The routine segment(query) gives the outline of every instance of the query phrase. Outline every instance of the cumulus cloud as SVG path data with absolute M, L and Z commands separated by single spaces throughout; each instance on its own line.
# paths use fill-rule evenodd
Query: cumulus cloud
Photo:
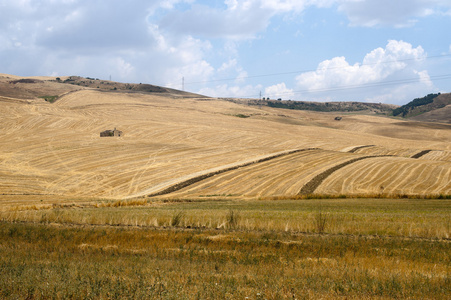
M 422 47 L 413 48 L 411 44 L 401 41 L 390 40 L 385 48 L 378 48 L 372 51 L 365 56 L 361 64 L 357 63 L 351 65 L 346 61 L 345 57 L 337 57 L 321 62 L 316 71 L 304 73 L 300 75 L 296 78 L 298 86 L 306 88 L 310 90 L 335 88 L 335 87 L 359 85 L 368 83 L 381 81 L 396 72 L 405 68 L 410 60 L 419 60 L 425 57 L 424 51 Z
M 419 85 L 424 89 L 432 86 L 428 73 L 424 70 L 418 71 L 417 68 L 421 67 L 421 62 L 426 56 L 424 49 L 420 46 L 414 48 L 411 44 L 401 41 L 390 40 L 385 48 L 379 48 L 375 49 L 366 55 L 361 63 L 349 64 L 344 57 L 337 57 L 321 62 L 315 71 L 304 73 L 296 77 L 297 84 L 297 88 L 303 91 L 311 93 L 318 92 L 330 92 L 344 90 L 349 90 L 366 87 L 367 89 L 377 87 L 381 92 L 385 86 L 392 84 Z
M 266 88 L 265 89 L 265 96 L 274 99 L 279 99 L 277 98 L 286 99 L 290 99 L 294 96 L 293 89 L 291 89 L 287 88 L 285 83 L 278 83 L 280 84 L 273 85 Z
M 27 0 L 13 1 L 0 0 L 3 15 L 0 19 L 0 54 L 2 58 L 0 65 L 2 72 L 20 75 L 47 75 L 52 74 L 65 75 L 69 74 L 105 78 L 111 75 L 117 80 L 136 82 L 151 82 L 163 85 L 181 81 L 182 75 L 197 80 L 205 80 L 210 76 L 213 69 L 203 56 L 212 48 L 210 43 L 186 35 L 176 37 L 162 32 L 158 25 L 149 21 L 149 16 L 160 10 L 164 11 L 182 3 L 193 2 L 189 0 L 176 0 L 158 1 L 136 0 L 131 3 L 118 0 L 105 1 L 101 0 L 67 0 L 63 1 L 45 0 L 31 1 Z
M 2 21 L 0 21 L 0 31 L 7 32 L 8 36 L 21 40 L 23 44 L 30 43 L 36 46 L 55 49 L 56 48 L 72 51 L 89 48 L 96 52 L 101 49 L 122 48 L 126 47 L 130 48 L 146 45 L 152 42 L 147 32 L 145 19 L 148 11 L 156 5 L 151 5 L 142 0 L 133 1 L 133 9 L 129 3 L 116 0 L 109 1 L 93 0 L 66 1 L 58 2 L 50 0 L 38 0 L 36 1 L 2 1 Z
M 212 87 L 208 87 L 200 89 L 199 93 L 205 95 L 213 97 L 226 97 L 249 98 L 259 98 L 260 91 L 262 90 L 263 86 L 259 84 L 257 85 L 244 85 L 246 86 L 236 85 L 230 86 L 227 84 L 222 84 Z
M 135 0 L 131 1 L 113 0 L 0 0 L 1 15 L 0 22 L 0 70 L 5 73 L 27 76 L 34 75 L 74 75 L 107 78 L 111 75 L 114 81 L 143 82 L 181 88 L 183 76 L 188 90 L 215 96 L 258 97 L 260 90 L 272 98 L 291 98 L 295 92 L 284 83 L 265 83 L 269 87 L 264 88 L 261 83 L 268 77 L 249 76 L 247 68 L 252 65 L 252 59 L 243 63 L 243 57 L 252 57 L 248 53 L 243 56 L 242 51 L 268 51 L 269 47 L 265 49 L 254 49 L 252 44 L 244 41 L 266 38 L 265 33 L 272 22 L 280 21 L 281 17 L 289 22 L 302 16 L 308 7 L 328 7 L 332 10 L 338 9 L 348 17 L 353 26 L 406 26 L 414 23 L 417 18 L 440 12 L 443 17 L 451 10 L 451 5 L 448 0 L 421 0 L 403 1 L 381 0 L 226 0 L 218 1 L 196 0 Z M 362 85 L 408 77 L 422 78 L 422 87 L 427 83 L 428 73 L 413 63 L 425 56 L 424 50 L 399 41 L 392 41 L 384 48 L 379 48 L 367 54 L 361 63 L 349 63 L 345 57 L 336 57 L 319 63 L 317 71 L 302 74 L 296 78 L 297 88 L 307 91 L 353 85 Z M 229 79 L 228 84 L 216 85 L 223 78 Z M 383 95 L 382 90 L 375 95 Z

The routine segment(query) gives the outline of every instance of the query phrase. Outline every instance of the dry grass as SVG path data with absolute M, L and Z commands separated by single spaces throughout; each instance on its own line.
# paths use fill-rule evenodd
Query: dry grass
M 450 294 L 450 243 L 412 240 L 337 236 L 299 236 L 268 231 L 261 232 L 199 231 L 174 230 L 162 231 L 105 227 L 95 228 L 0 223 L 0 297 L 4 299 L 26 298 L 31 299 L 80 299 L 85 298 L 108 299 L 229 299 L 325 299 L 347 298 L 352 299 L 381 299 L 412 298 L 445 299 Z
M 32 206 L 26 206 L 19 209 L 15 207 L 0 213 L 0 220 L 11 222 L 27 222 L 47 224 L 51 223 L 89 225 L 118 225 L 160 228 L 176 227 L 210 229 L 232 229 L 250 231 L 270 231 L 308 234 L 313 233 L 325 233 L 335 235 L 395 236 L 406 238 L 447 239 L 451 238 L 451 199 L 383 199 L 317 199 L 243 201 L 218 199 L 186 202 L 182 201 L 125 201 L 90 203 L 80 206 L 75 205 L 58 206 L 36 209 Z

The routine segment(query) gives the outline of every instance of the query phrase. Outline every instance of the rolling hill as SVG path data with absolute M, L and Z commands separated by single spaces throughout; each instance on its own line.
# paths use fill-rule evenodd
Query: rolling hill
M 435 98 L 434 98 L 433 102 L 423 107 L 413 111 L 413 116 L 409 118 L 417 121 L 430 122 L 438 122 L 447 123 L 451 124 L 451 92 L 446 94 L 442 94 Z
M 430 94 L 422 98 L 417 98 L 406 104 L 394 110 L 392 114 L 397 115 L 414 120 L 426 122 L 434 122 L 451 123 L 451 93 L 443 94 L 437 93 L 439 94 Z
M 0 198 L 36 196 L 43 197 L 65 196 L 80 197 L 129 198 L 148 196 L 189 198 L 194 197 L 289 197 L 312 193 L 331 195 L 341 194 L 358 195 L 388 194 L 428 195 L 451 194 L 451 125 L 408 121 L 367 114 L 343 114 L 342 120 L 336 121 L 337 112 L 320 112 L 282 109 L 211 98 L 185 92 L 147 85 L 117 83 L 77 77 L 52 78 L 48 77 L 23 78 L 10 75 L 0 75 L 0 124 L 2 131 L 0 138 Z M 114 127 L 124 132 L 123 137 L 100 137 L 100 132 Z

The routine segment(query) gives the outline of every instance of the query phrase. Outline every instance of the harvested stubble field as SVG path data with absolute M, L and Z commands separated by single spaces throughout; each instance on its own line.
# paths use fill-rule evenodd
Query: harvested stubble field
M 1 98 L 0 177 L 0 193 L 9 195 L 28 194 L 121 198 L 130 198 L 155 194 L 187 181 L 196 184 L 177 191 L 177 197 L 227 193 L 242 196 L 296 196 L 310 178 L 348 161 L 364 156 L 387 156 L 363 160 L 347 165 L 330 174 L 347 181 L 333 180 L 317 185 L 322 194 L 372 194 L 382 192 L 386 194 L 435 195 L 451 193 L 451 131 L 448 125 L 409 122 L 410 126 L 404 126 L 402 121 L 385 117 L 352 115 L 345 116 L 342 121 L 335 121 L 333 114 L 296 111 L 243 105 L 216 99 L 158 93 L 126 93 L 87 88 L 60 83 L 43 78 L 33 83 L 6 83 L 14 78 L 1 77 L 0 91 L 10 96 Z M 115 127 L 123 131 L 125 136 L 118 138 L 100 138 L 99 132 Z M 38 97 L 40 84 L 42 89 L 41 94 L 61 93 L 55 104 Z M 26 99 L 22 90 L 35 93 L 36 98 Z M 425 150 L 432 150 L 418 158 L 411 158 Z M 362 184 L 361 171 L 368 175 Z M 192 178 L 203 178 L 198 183 Z M 383 175 L 389 170 L 390 176 Z
M 450 293 L 450 258 L 451 131 L 449 125 L 409 122 L 373 115 L 348 114 L 340 122 L 331 114 L 251 106 L 189 94 L 164 92 L 154 93 L 114 91 L 66 84 L 44 77 L 24 81 L 15 76 L 0 75 L 0 220 L 0 294 L 2 298 L 98 298 L 225 299 L 336 298 L 447 298 Z M 116 127 L 125 133 L 122 137 L 100 138 L 99 132 Z M 101 85 L 113 90 L 114 82 Z M 42 96 L 57 100 L 50 104 Z

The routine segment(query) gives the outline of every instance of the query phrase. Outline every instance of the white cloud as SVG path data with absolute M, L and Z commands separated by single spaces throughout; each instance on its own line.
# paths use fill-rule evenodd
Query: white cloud
M 114 61 L 114 65 L 116 65 L 116 72 L 123 78 L 128 78 L 135 70 L 135 69 L 132 65 L 121 58 L 116 58 Z
M 309 6 L 337 8 L 348 16 L 352 25 L 367 26 L 406 26 L 423 16 L 440 13 L 444 16 L 451 11 L 449 0 L 414 0 L 410 1 L 374 0 L 226 0 L 218 1 L 196 0 L 136 0 L 132 3 L 120 0 L 0 0 L 1 13 L 0 24 L 0 68 L 2 72 L 26 76 L 35 75 L 75 75 L 106 78 L 110 75 L 116 80 L 132 82 L 144 82 L 181 88 L 181 78 L 185 77 L 186 89 L 211 95 L 226 96 L 258 97 L 263 82 L 271 79 L 255 76 L 250 80 L 247 70 L 255 66 L 259 57 L 275 57 L 268 47 L 257 49 L 251 44 L 259 44 L 255 39 L 273 38 L 275 30 L 264 34 L 274 19 L 295 22 Z M 390 41 L 385 48 L 379 48 L 368 53 L 361 63 L 350 63 L 343 57 L 336 57 L 319 63 L 317 71 L 302 74 L 297 79 L 297 88 L 307 92 L 317 89 L 327 90 L 343 86 L 372 84 L 387 80 L 412 77 L 423 78 L 421 86 L 426 86 L 428 77 L 417 61 L 425 56 L 424 49 L 399 41 Z M 266 82 L 264 92 L 271 98 L 284 98 L 284 94 L 291 98 L 293 90 L 284 83 L 275 84 Z M 216 86 L 214 79 L 230 79 L 230 83 Z M 244 54 L 244 51 L 267 51 L 262 55 Z M 289 44 L 278 52 L 288 53 L 293 50 Z M 386 94 L 381 88 L 374 97 Z M 323 97 L 335 98 L 337 96 L 323 93 Z M 242 40 L 254 40 L 246 45 Z M 290 71 L 290 66 L 280 67 Z M 284 35 L 281 29 L 277 34 Z M 276 82 L 284 81 L 279 77 Z
M 181 81 L 181 76 L 185 76 L 194 81 L 208 80 L 214 70 L 204 57 L 211 49 L 211 43 L 204 41 L 187 36 L 174 36 L 164 32 L 155 24 L 149 23 L 148 16 L 161 7 L 166 9 L 192 0 L 178 0 L 158 1 L 136 0 L 131 4 L 123 1 L 113 0 L 107 2 L 99 0 L 56 1 L 52 0 L 20 1 L 10 1 L 0 0 L 3 15 L 0 20 L 0 69 L 4 72 L 25 76 L 34 75 L 66 74 L 106 78 L 112 74 L 113 79 L 134 82 L 151 82 L 162 85 Z
M 235 69 L 237 66 L 237 61 L 236 59 L 232 59 L 227 62 L 224 62 L 218 70 L 219 73 L 224 72 L 225 72 L 231 69 Z
M 296 0 L 262 0 L 260 5 L 264 8 L 267 8 L 271 10 L 277 12 L 281 13 L 279 12 L 297 11 L 301 11 L 305 9 L 306 3 L 308 1 Z
M 163 34 L 155 27 L 152 34 L 157 42 L 155 46 L 140 54 L 135 53 L 129 57 L 134 57 L 137 63 L 141 64 L 139 77 L 153 83 L 181 89 L 180 83 L 183 76 L 187 83 L 192 82 L 207 81 L 214 72 L 214 68 L 204 59 L 205 53 L 211 50 L 212 45 L 208 42 L 195 39 L 189 36 L 178 39 Z M 142 68 L 142 64 L 148 66 L 149 72 Z
M 414 70 L 414 73 L 418 75 L 419 81 L 422 84 L 432 88 L 434 86 L 427 71 L 426 70 L 420 71 L 418 71 Z
M 173 9 L 176 4 L 183 2 L 187 3 L 191 3 L 195 1 L 193 0 L 165 0 L 163 1 L 159 1 L 159 7 L 166 9 Z
M 217 73 L 218 76 L 224 78 L 234 77 L 236 83 L 243 83 L 248 76 L 248 74 L 238 63 L 237 59 L 233 58 L 235 59 L 230 59 L 229 61 L 225 62 L 218 68 Z
M 370 90 L 374 97 L 379 99 L 379 95 L 384 94 L 384 88 L 396 84 L 404 86 L 404 91 L 408 91 L 409 87 L 416 86 L 415 91 L 419 87 L 424 90 L 433 86 L 426 71 L 416 69 L 421 67 L 421 62 L 426 56 L 422 47 L 420 46 L 413 48 L 411 44 L 401 41 L 390 40 L 385 48 L 376 48 L 365 56 L 362 63 L 349 64 L 344 57 L 337 57 L 321 62 L 315 71 L 304 73 L 296 77 L 297 84 L 297 88 L 302 91 L 309 94 L 310 97 L 321 98 L 326 94 L 335 94 L 339 99 L 341 91 L 345 90 L 349 93 L 359 91 L 366 91 Z M 367 100 L 369 96 L 359 96 Z
M 272 99 L 276 99 L 280 98 L 285 99 L 289 99 L 293 98 L 294 94 L 292 89 L 287 88 L 285 83 L 278 83 L 280 84 L 273 85 L 269 87 L 265 88 L 265 95 L 266 97 L 270 97 Z
M 337 0 L 224 0 L 226 7 L 222 9 L 201 4 L 192 5 L 189 10 L 181 11 L 173 11 L 168 14 L 159 22 L 159 26 L 163 29 L 174 33 L 217 38 L 242 39 L 254 38 L 257 33 L 265 30 L 270 23 L 270 19 L 277 14 L 296 14 L 304 11 L 307 6 L 327 7 L 333 4 Z
M 169 31 L 175 34 L 185 34 L 208 37 L 241 39 L 253 37 L 255 33 L 265 29 L 269 23 L 269 19 L 273 13 L 270 9 L 261 7 L 257 1 L 245 1 L 234 4 L 225 10 L 221 10 L 204 5 L 193 5 L 188 11 L 173 11 L 169 13 L 159 22 L 159 26 L 165 31 Z
M 425 57 L 422 47 L 413 48 L 411 44 L 401 41 L 390 40 L 385 48 L 378 48 L 372 51 L 365 56 L 362 64 L 356 63 L 352 66 L 346 61 L 345 57 L 337 57 L 321 62 L 316 71 L 304 73 L 296 77 L 297 82 L 299 87 L 305 88 L 310 90 L 336 88 L 337 87 L 359 85 L 379 81 L 385 79 L 397 71 L 405 69 L 408 63 L 417 61 Z
M 209 87 L 200 89 L 199 93 L 205 95 L 213 97 L 227 97 L 250 98 L 259 98 L 259 95 L 262 90 L 262 86 L 258 85 L 252 86 L 254 85 L 237 86 L 239 85 L 231 86 L 227 85 L 229 84 L 221 84 L 223 85 L 218 85 L 214 87 Z

